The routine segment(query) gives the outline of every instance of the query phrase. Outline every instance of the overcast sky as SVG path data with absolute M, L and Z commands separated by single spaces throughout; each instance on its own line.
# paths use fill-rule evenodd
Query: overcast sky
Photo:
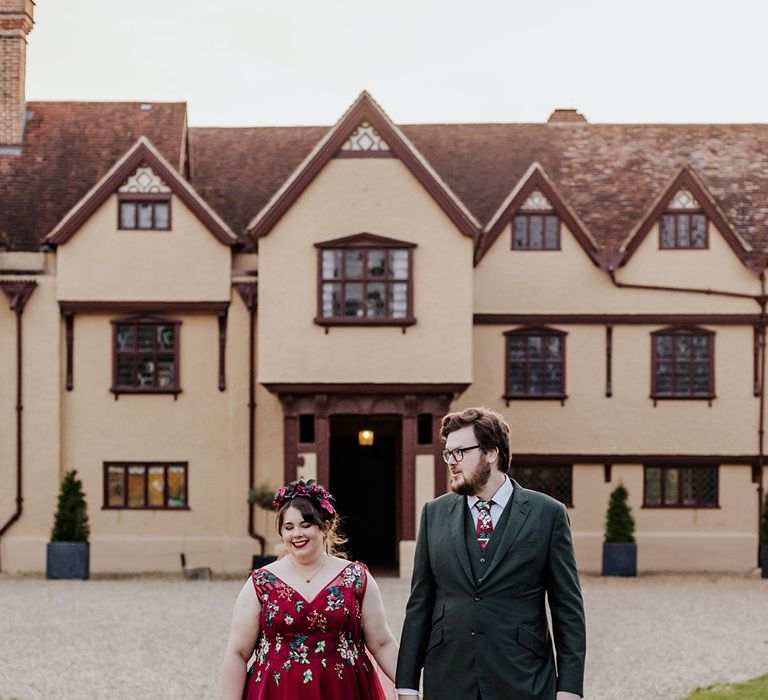
M 27 100 L 114 100 L 187 101 L 192 126 L 333 124 L 361 91 L 366 88 L 397 123 L 544 121 L 554 107 L 577 107 L 592 122 L 768 122 L 768 0 L 383 0 L 131 0 L 36 0 L 35 26 L 28 40 Z

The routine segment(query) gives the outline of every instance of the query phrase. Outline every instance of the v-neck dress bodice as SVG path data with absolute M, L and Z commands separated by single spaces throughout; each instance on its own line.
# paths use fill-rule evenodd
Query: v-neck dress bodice
M 243 700 L 275 700 L 279 699 L 326 700 L 333 698 L 348 700 L 383 700 L 385 696 L 364 646 L 362 627 L 362 604 L 367 582 L 367 568 L 359 562 L 350 562 L 310 601 L 272 572 L 263 568 L 252 571 L 252 582 L 261 605 L 260 632 L 257 642 L 255 662 L 249 670 Z

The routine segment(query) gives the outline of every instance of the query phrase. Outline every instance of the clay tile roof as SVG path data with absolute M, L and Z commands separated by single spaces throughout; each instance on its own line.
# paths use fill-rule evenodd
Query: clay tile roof
M 616 250 L 645 216 L 659 195 L 685 165 L 692 168 L 736 232 L 757 248 L 768 248 L 768 124 L 720 125 L 604 125 L 573 122 L 546 124 L 485 124 L 404 126 L 403 130 L 478 219 L 486 223 L 533 162 L 537 161 L 603 249 Z
M 0 243 L 17 250 L 38 250 L 45 236 L 59 221 L 143 134 L 150 139 L 173 166 L 179 168 L 184 156 L 182 149 L 186 124 L 186 103 L 143 103 L 31 102 L 26 105 L 31 116 L 27 124 L 21 155 L 0 152 Z
M 196 190 L 224 219 L 236 234 L 242 235 L 247 225 L 288 178 L 317 143 L 328 131 L 330 127 L 307 126 L 301 127 L 207 128 L 189 128 L 190 170 L 191 181 Z

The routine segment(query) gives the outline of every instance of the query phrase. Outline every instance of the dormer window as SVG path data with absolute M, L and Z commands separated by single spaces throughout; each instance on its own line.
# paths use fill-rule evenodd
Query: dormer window
M 118 217 L 118 228 L 122 230 L 171 230 L 171 190 L 163 180 L 148 166 L 140 166 L 132 175 L 128 177 L 118 191 L 119 210 Z
M 523 203 L 513 221 L 512 249 L 519 250 L 560 250 L 560 220 L 549 201 L 540 191 L 536 190 Z
M 408 325 L 414 323 L 413 307 L 412 252 L 414 244 L 385 238 L 371 234 L 358 235 L 318 244 L 319 268 L 318 314 L 315 320 L 320 325 Z
M 707 217 L 702 213 L 699 203 L 688 190 L 682 189 L 675 196 L 668 205 L 667 212 L 662 215 L 660 225 L 660 237 L 659 246 L 663 249 L 708 249 Z

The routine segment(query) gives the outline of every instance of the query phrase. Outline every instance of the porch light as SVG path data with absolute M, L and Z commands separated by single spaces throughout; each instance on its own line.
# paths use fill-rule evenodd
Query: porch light
M 358 431 L 358 442 L 360 446 L 369 446 L 373 445 L 374 441 L 374 431 L 368 428 Z

